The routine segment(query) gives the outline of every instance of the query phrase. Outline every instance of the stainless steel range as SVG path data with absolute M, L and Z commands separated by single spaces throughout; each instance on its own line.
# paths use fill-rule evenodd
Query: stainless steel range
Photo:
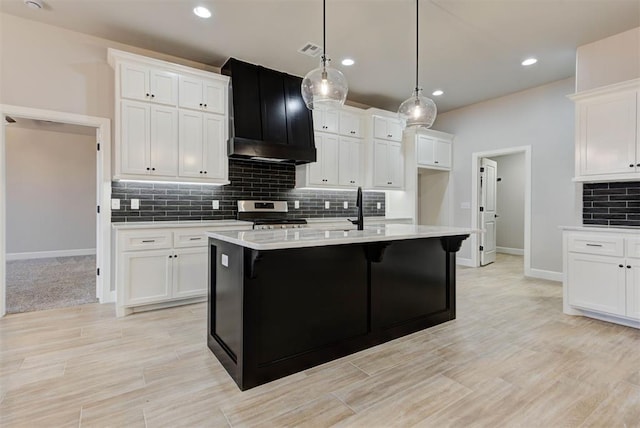
M 292 219 L 287 217 L 288 209 L 287 201 L 260 201 L 238 200 L 238 220 L 253 221 L 253 229 L 276 229 L 299 228 L 306 227 L 307 223 L 305 219 Z

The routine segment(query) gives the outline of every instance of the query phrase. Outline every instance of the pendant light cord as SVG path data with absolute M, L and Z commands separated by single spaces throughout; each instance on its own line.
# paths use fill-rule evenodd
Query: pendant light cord
M 323 52 L 322 56 L 323 60 L 323 66 L 326 66 L 326 0 L 323 0 Z
M 417 92 L 419 88 L 419 53 L 419 0 L 416 0 L 416 88 L 415 86 L 416 92 Z

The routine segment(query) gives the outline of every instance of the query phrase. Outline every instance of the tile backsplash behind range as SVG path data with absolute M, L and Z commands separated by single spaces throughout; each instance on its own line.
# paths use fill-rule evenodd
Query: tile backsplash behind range
M 583 185 L 583 224 L 588 225 L 598 225 L 616 227 L 640 226 L 640 181 L 637 182 L 587 183 Z
M 190 184 L 164 183 L 112 182 L 112 198 L 120 199 L 121 209 L 112 211 L 112 222 L 160 221 L 213 220 L 237 219 L 237 200 L 286 200 L 289 204 L 289 216 L 294 218 L 339 217 L 355 217 L 357 212 L 355 207 L 356 191 L 339 191 L 294 189 L 295 183 L 295 166 L 286 164 L 255 162 L 229 159 L 229 185 L 217 186 Z M 365 216 L 385 216 L 385 192 L 364 191 L 363 195 Z M 140 210 L 131 210 L 131 199 L 140 199 Z M 212 200 L 219 200 L 219 210 L 212 209 Z M 300 209 L 294 209 L 294 203 L 297 199 L 300 203 Z M 325 200 L 330 202 L 330 209 L 324 209 Z M 343 209 L 343 201 L 349 202 L 349 208 Z M 381 203 L 381 209 L 377 209 L 377 203 Z

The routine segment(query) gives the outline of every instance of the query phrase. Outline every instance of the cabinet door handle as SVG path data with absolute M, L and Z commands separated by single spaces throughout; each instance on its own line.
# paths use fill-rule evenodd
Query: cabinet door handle
M 191 241 L 200 240 L 203 238 L 201 237 L 194 237 L 190 238 Z
M 201 107 L 204 105 L 201 103 L 199 103 L 199 106 Z
M 204 107 L 207 108 L 207 104 L 205 102 Z M 176 257 L 177 257 L 177 256 L 176 255 Z
M 151 170 L 154 171 L 156 170 L 155 167 L 152 167 Z
M 436 164 L 440 163 L 438 161 L 434 161 L 435 165 Z
M 586 246 L 595 247 L 602 247 L 602 244 L 593 244 L 587 243 Z
M 633 168 L 635 165 L 634 164 L 630 164 L 629 167 Z
M 170 259 L 174 257 L 171 255 L 168 256 Z
M 619 264 L 619 267 L 621 268 L 625 267 L 621 264 Z
M 148 93 L 146 93 L 145 96 L 148 97 L 151 95 Z
M 207 171 L 204 171 L 204 174 L 207 174 Z
M 631 269 L 631 266 L 629 265 L 625 266 L 628 268 L 626 269 Z
M 155 95 L 153 94 L 151 94 L 151 98 L 155 98 Z
M 150 167 L 147 167 L 146 170 L 149 171 L 150 169 Z
M 640 163 L 639 162 L 636 166 L 636 167 L 640 167 Z
M 142 243 L 151 243 L 155 242 L 155 239 L 150 239 L 152 240 L 142 240 Z
M 178 257 L 177 253 L 175 256 L 174 254 L 174 258 L 178 258 Z

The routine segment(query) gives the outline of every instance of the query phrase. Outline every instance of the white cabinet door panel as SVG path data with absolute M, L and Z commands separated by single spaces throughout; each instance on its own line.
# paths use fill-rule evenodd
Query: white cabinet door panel
M 355 137 L 357 138 L 362 137 L 362 123 L 361 116 L 356 114 L 344 111 L 341 111 L 339 115 L 339 133 L 344 136 Z
M 586 102 L 580 105 L 580 121 L 578 142 L 580 157 L 580 175 L 589 175 L 636 172 L 636 146 L 637 98 L 636 92 L 632 92 Z
M 417 140 L 417 161 L 418 165 L 434 165 L 435 161 L 434 154 L 435 156 L 435 151 L 434 147 L 436 143 L 435 139 L 427 136 L 422 135 L 418 135 Z
M 173 298 L 185 298 L 205 295 L 207 292 L 208 268 L 208 249 L 206 248 L 190 248 L 175 251 L 173 261 Z
M 569 253 L 567 266 L 568 292 L 569 304 L 577 307 L 611 314 L 624 316 L 626 312 L 625 299 L 626 301 L 625 278 L 626 270 L 623 264 L 623 260 L 618 258 L 585 254 Z
M 627 261 L 626 276 L 626 314 L 628 317 L 640 320 L 640 260 L 629 259 Z
M 129 174 L 149 174 L 150 162 L 149 156 L 150 150 L 150 106 L 146 104 L 128 101 L 122 101 L 121 106 L 121 142 L 120 147 L 121 167 L 122 173 Z
M 181 110 L 179 125 L 180 130 L 179 147 L 179 172 L 180 176 L 203 178 L 202 158 L 203 154 L 203 114 L 198 112 L 186 110 Z
M 202 81 L 199 79 L 186 76 L 180 76 L 179 81 L 179 107 L 198 110 L 202 110 L 204 102 L 203 99 L 203 90 Z
M 625 238 L 626 244 L 625 253 L 626 257 L 631 258 L 640 258 L 640 238 L 630 237 Z
M 402 188 L 404 183 L 404 171 L 403 167 L 402 146 L 400 143 L 392 142 L 389 145 L 389 177 L 390 185 L 396 188 Z
M 141 66 L 130 64 L 121 64 L 121 71 L 120 75 L 121 83 L 121 97 L 136 100 L 149 100 L 149 81 L 148 68 Z
M 361 178 L 362 144 L 359 139 L 345 137 L 341 137 L 339 144 L 339 169 L 338 173 L 339 177 L 339 184 L 343 186 L 360 186 L 362 180 Z
M 227 168 L 228 160 L 226 146 L 227 148 L 224 117 L 205 113 L 203 116 L 204 120 L 203 137 L 203 161 L 204 177 L 209 178 L 224 179 L 227 175 Z
M 122 274 L 120 286 L 124 286 L 126 291 L 124 298 L 125 300 L 124 304 L 128 305 L 152 303 L 168 299 L 171 294 L 171 260 L 172 250 L 154 250 L 152 251 L 126 252 L 122 254 L 121 258 Z
M 389 165 L 389 145 L 387 141 L 379 140 L 374 140 L 374 186 L 388 187 L 390 182 Z
M 178 118 L 177 109 L 168 107 L 153 106 L 151 109 L 151 150 L 150 154 L 152 173 L 153 175 L 172 176 L 176 176 L 178 172 Z
M 178 76 L 174 73 L 158 70 L 152 70 L 150 72 L 150 101 L 157 103 L 175 106 L 177 104 L 178 96 Z
M 210 113 L 224 114 L 226 107 L 226 99 L 225 94 L 227 90 L 227 85 L 221 82 L 213 81 L 203 81 L 204 103 L 204 109 Z
M 445 168 L 451 168 L 451 144 L 445 141 L 440 140 L 436 140 L 434 151 L 434 158 L 435 156 L 434 165 Z

